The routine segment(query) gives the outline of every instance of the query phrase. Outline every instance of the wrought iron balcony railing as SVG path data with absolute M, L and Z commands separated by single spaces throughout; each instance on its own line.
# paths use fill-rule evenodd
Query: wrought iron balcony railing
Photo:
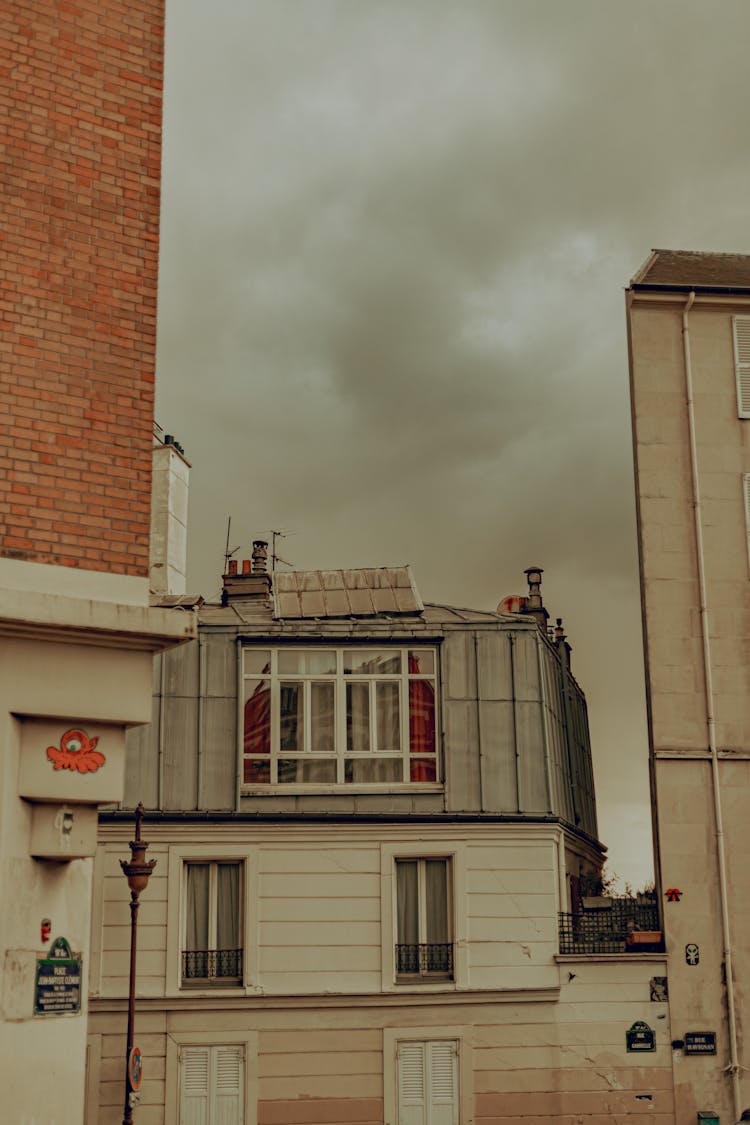
M 182 952 L 182 984 L 225 984 L 238 983 L 242 980 L 243 958 L 242 948 L 237 950 L 207 950 Z
M 663 945 L 658 907 L 655 901 L 638 901 L 631 898 L 612 898 L 608 906 L 597 909 L 583 909 L 579 912 L 559 914 L 559 948 L 561 954 L 611 953 L 662 951 Z M 636 944 L 632 938 L 633 933 L 641 936 L 654 935 L 652 940 Z
M 426 977 L 452 980 L 454 968 L 453 961 L 453 947 L 452 943 L 444 944 L 427 943 L 423 944 L 397 944 L 395 948 L 396 952 L 396 976 Z

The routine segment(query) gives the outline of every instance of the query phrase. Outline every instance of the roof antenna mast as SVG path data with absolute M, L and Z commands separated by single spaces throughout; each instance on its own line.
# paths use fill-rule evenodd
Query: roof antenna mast
M 276 551 L 276 543 L 278 538 L 282 539 L 287 537 L 286 533 L 280 530 L 274 529 L 270 529 L 272 538 L 271 567 L 272 572 L 276 570 L 276 563 L 279 562 L 291 568 L 293 568 L 291 563 L 279 556 Z
M 227 531 L 224 558 L 224 568 L 223 573 L 226 574 L 228 570 L 228 564 L 233 555 L 240 549 L 240 546 L 230 549 L 229 545 L 230 539 L 231 515 L 229 515 L 227 522 Z

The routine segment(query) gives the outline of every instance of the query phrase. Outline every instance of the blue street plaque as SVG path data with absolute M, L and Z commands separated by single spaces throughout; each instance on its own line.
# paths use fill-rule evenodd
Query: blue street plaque
M 655 1032 L 643 1021 L 636 1021 L 626 1033 L 626 1048 L 628 1052 L 652 1052 L 656 1050 L 655 1041 Z
M 685 1055 L 716 1055 L 716 1033 L 712 1031 L 702 1031 L 700 1032 L 686 1032 L 684 1051 Z

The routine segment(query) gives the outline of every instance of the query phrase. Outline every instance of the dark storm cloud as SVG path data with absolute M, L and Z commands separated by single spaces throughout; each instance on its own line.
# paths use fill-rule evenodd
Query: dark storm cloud
M 747 214 L 745 57 L 750 15 L 746 2 L 559 0 L 477 3 L 292 0 L 172 1 L 168 13 L 158 392 L 160 420 L 183 441 L 194 464 L 191 500 L 191 585 L 211 595 L 218 588 L 227 513 L 242 544 L 272 526 L 295 529 L 282 552 L 299 567 L 412 563 L 424 597 L 485 607 L 522 588 L 524 566 L 542 564 L 551 611 L 564 614 L 575 645 L 576 669 L 590 699 L 604 814 L 615 798 L 644 802 L 645 768 L 633 782 L 632 760 L 645 761 L 623 289 L 652 246 L 744 250 Z

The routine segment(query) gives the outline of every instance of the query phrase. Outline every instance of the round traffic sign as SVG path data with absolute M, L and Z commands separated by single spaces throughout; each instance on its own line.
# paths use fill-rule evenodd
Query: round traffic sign
M 140 1088 L 143 1070 L 143 1060 L 140 1048 L 134 1046 L 130 1053 L 128 1063 L 128 1075 L 131 1090 L 136 1091 Z

